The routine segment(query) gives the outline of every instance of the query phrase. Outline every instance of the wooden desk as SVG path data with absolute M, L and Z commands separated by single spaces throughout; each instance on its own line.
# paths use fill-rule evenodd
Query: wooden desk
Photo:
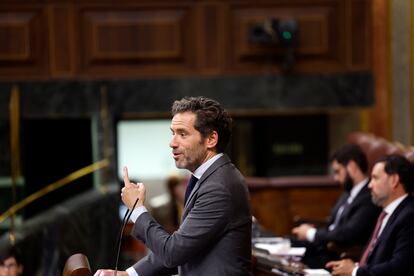
M 246 178 L 246 182 L 249 188 L 251 199 L 252 213 L 263 226 L 274 234 L 280 236 L 290 235 L 291 229 L 295 226 L 295 217 L 305 218 L 315 220 L 323 220 L 330 215 L 330 211 L 335 204 L 342 191 L 341 187 L 333 181 L 333 179 L 327 176 L 307 176 L 305 177 L 286 177 L 264 178 L 250 177 Z

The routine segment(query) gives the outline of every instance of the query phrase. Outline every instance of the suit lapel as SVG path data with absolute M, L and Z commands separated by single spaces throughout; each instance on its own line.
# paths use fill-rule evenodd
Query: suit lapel
M 347 192 L 343 192 L 341 196 L 331 213 L 329 220 L 328 225 L 330 225 L 334 223 L 335 219 L 340 208 L 345 202 L 347 199 L 349 195 L 349 193 Z
M 340 220 L 340 222 L 345 218 L 349 215 L 348 214 L 353 207 L 354 209 L 354 206 L 358 206 L 359 205 L 361 200 L 363 201 L 367 200 L 367 194 L 369 190 L 368 187 L 368 183 L 370 182 L 367 182 L 364 186 L 359 192 L 350 204 L 346 206 L 342 213 Z M 369 195 L 368 195 L 369 197 L 371 196 Z
M 392 214 L 384 228 L 379 238 L 380 239 L 383 237 L 385 237 L 388 232 L 392 227 L 395 221 L 398 217 L 400 212 L 402 212 L 407 204 L 408 204 L 410 197 L 411 196 L 407 196 L 399 205 Z M 383 235 L 384 233 L 385 235 Z
M 191 201 L 192 201 L 195 194 L 198 190 L 203 182 L 214 172 L 220 167 L 230 162 L 230 160 L 228 156 L 224 154 L 223 156 L 222 156 L 213 163 L 206 171 L 197 182 L 192 191 L 186 203 L 183 214 L 183 218 L 185 218 L 189 212 L 189 208 L 188 207 Z
M 368 263 L 370 259 L 370 258 L 375 255 L 375 251 L 377 251 L 378 246 L 383 243 L 384 240 L 387 240 L 388 235 L 389 237 L 389 232 L 394 228 L 394 224 L 399 215 L 404 209 L 411 199 L 411 196 L 407 196 L 399 205 L 392 214 L 380 235 L 369 257 L 368 258 Z

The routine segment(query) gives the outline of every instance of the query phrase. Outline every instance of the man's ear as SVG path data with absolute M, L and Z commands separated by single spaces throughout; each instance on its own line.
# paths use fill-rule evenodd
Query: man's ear
M 208 149 L 210 149 L 215 148 L 218 142 L 218 133 L 216 131 L 212 131 L 207 137 L 206 140 L 206 144 Z
M 348 164 L 346 166 L 347 171 L 353 176 L 358 168 L 358 167 L 355 161 L 353 160 L 349 160 Z
M 393 174 L 389 176 L 391 183 L 392 188 L 396 188 L 400 182 L 400 178 L 398 174 L 396 173 L 394 174 Z

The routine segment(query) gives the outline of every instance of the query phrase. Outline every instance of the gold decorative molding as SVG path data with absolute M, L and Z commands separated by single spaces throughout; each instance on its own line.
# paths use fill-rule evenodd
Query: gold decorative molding
M 19 89 L 16 85 L 12 87 L 10 102 L 10 140 L 11 150 L 10 148 L 11 156 L 10 155 L 11 163 L 11 179 L 12 187 L 11 185 L 12 193 L 12 204 L 16 204 L 16 188 L 18 179 L 21 175 L 20 156 L 20 93 Z M 11 242 L 14 242 L 15 214 L 16 213 L 12 213 L 10 223 L 10 238 Z

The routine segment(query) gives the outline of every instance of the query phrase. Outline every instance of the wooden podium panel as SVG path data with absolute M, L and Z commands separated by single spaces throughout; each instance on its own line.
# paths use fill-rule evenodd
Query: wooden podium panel
M 80 254 L 75 254 L 69 257 L 65 264 L 65 265 L 62 276 L 90 276 L 92 275 L 87 257 L 85 255 L 78 253 Z

